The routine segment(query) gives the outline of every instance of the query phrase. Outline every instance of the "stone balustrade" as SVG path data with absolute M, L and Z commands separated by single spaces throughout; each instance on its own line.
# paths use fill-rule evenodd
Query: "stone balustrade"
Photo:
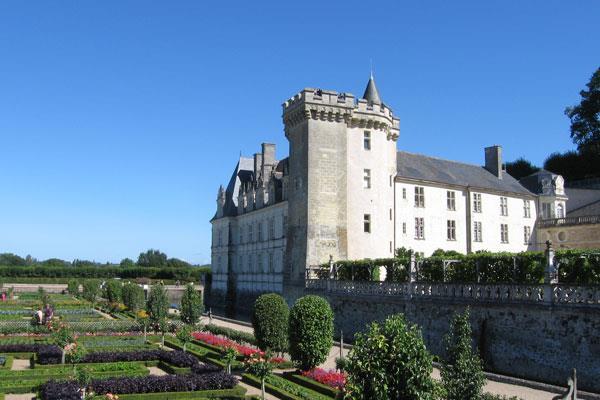
M 345 281 L 330 279 L 320 279 L 310 278 L 305 280 L 307 289 L 345 295 L 380 296 L 393 296 L 403 299 L 443 299 L 473 302 L 510 303 L 520 303 L 548 305 L 571 305 L 600 307 L 600 287 L 590 286 L 578 286 L 558 284 L 541 285 L 523 284 L 488 284 L 466 283 L 381 282 L 367 281 Z

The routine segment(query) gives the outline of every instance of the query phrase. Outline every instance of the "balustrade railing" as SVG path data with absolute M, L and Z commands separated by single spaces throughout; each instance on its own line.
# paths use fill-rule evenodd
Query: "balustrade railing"
M 539 226 L 542 228 L 561 226 L 579 225 L 590 224 L 596 224 L 600 223 L 600 215 L 591 215 L 589 216 L 566 217 L 560 218 L 544 219 L 539 222 Z
M 541 285 L 521 284 L 433 283 L 416 282 L 412 283 L 404 282 L 347 281 L 331 279 L 309 279 L 305 280 L 307 289 L 345 295 L 382 296 L 391 296 L 404 299 L 452 299 L 472 302 L 515 303 L 596 306 L 600 307 L 600 287 L 590 286 L 578 286 L 558 284 Z

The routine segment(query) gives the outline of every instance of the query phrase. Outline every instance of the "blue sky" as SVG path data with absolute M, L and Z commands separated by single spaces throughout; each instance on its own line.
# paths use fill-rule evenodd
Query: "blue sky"
M 279 158 L 288 154 L 281 121 L 281 103 L 304 87 L 318 87 L 362 95 L 369 73 L 369 59 L 373 60 L 376 81 L 382 98 L 401 118 L 399 149 L 479 164 L 483 163 L 483 146 L 502 143 L 507 161 L 523 156 L 540 165 L 550 152 L 572 149 L 564 107 L 578 102 L 578 94 L 600 63 L 597 23 L 600 10 L 599 1 L 436 1 L 414 2 L 386 1 L 218 2 L 182 1 L 0 1 L 0 250 L 41 258 L 90 259 L 115 262 L 149 248 L 158 248 L 170 255 L 200 264 L 210 260 L 210 219 L 214 213 L 217 185 L 227 182 L 240 151 L 247 156 L 257 151 L 262 140 L 277 143 Z

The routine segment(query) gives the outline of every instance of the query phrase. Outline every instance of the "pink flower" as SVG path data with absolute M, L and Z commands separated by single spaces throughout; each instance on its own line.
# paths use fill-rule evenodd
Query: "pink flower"
M 316 368 L 308 371 L 302 372 L 302 375 L 318 382 L 337 389 L 342 391 L 346 382 L 346 374 L 337 372 L 333 370 L 327 371 L 320 368 Z

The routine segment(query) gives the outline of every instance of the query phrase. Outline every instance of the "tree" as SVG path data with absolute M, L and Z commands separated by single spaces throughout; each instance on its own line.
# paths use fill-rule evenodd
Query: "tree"
M 104 288 L 104 297 L 111 303 L 117 303 L 121 302 L 122 298 L 122 281 L 111 279 L 106 281 Z
M 167 263 L 168 267 L 175 268 L 184 268 L 191 267 L 191 264 L 190 264 L 185 261 L 175 258 L 171 258 L 167 260 Z
M 196 324 L 199 320 L 203 312 L 203 303 L 202 298 L 199 292 L 194 288 L 193 284 L 188 284 L 185 290 L 181 300 L 181 319 L 184 323 L 189 324 Z
M 540 169 L 534 165 L 529 161 L 521 157 L 514 161 L 506 163 L 506 169 L 507 173 L 517 180 L 530 175 L 538 171 Z
M 100 281 L 96 279 L 88 279 L 83 281 L 82 295 L 84 299 L 91 302 L 93 306 L 100 292 Z
M 346 389 L 349 398 L 379 400 L 389 399 L 420 400 L 433 399 L 434 385 L 431 375 L 433 369 L 431 356 L 426 348 L 419 329 L 416 325 L 407 323 L 402 313 L 387 318 L 382 325 L 373 321 L 366 333 L 358 333 L 355 337 L 355 344 L 348 357 L 345 368 L 348 375 Z
M 123 285 L 122 292 L 122 297 L 124 305 L 131 311 L 135 313 L 139 310 L 143 308 L 145 302 L 144 289 L 137 284 L 129 282 Z
M 53 343 L 60 347 L 62 352 L 61 363 L 65 365 L 66 346 L 73 343 L 74 339 L 73 332 L 66 325 L 62 324 L 52 333 L 52 339 Z
M 56 258 L 52 258 L 41 262 L 39 264 L 43 266 L 56 267 L 65 267 L 70 266 L 70 263 L 66 261 Z
M 482 393 L 482 389 L 485 382 L 481 360 L 473 350 L 472 345 L 470 319 L 470 313 L 468 307 L 463 314 L 455 314 L 451 322 L 450 330 L 444 339 L 446 355 L 441 372 L 442 382 L 447 394 L 447 400 L 478 400 Z
M 150 249 L 144 253 L 140 253 L 139 257 L 137 262 L 138 266 L 147 267 L 157 267 L 159 268 L 167 266 L 167 256 L 163 253 L 158 250 Z
M 11 253 L 1 253 L 0 256 L 0 266 L 23 266 L 27 265 L 27 264 L 26 260 L 19 256 Z
M 264 351 L 268 349 L 277 352 L 286 352 L 288 348 L 288 332 L 289 310 L 288 306 L 284 299 L 281 295 L 274 293 L 260 295 L 255 302 L 252 318 L 254 332 L 259 348 Z
M 236 359 L 238 355 L 238 353 L 237 349 L 231 346 L 227 346 L 229 347 L 226 347 L 223 355 L 222 358 L 226 365 L 226 372 L 230 374 L 231 374 L 231 367 L 233 363 Z
M 313 295 L 308 295 L 298 299 L 290 311 L 289 320 L 289 350 L 292 360 L 296 362 L 302 370 L 308 370 L 313 368 L 325 361 L 333 344 L 333 312 L 327 300 L 321 297 Z
M 596 153 L 600 153 L 600 67 L 594 73 L 589 81 L 586 85 L 588 89 L 580 91 L 581 100 L 579 104 L 575 106 L 566 108 L 565 113 L 571 120 L 570 134 L 573 141 L 578 147 L 579 151 L 588 151 Z
M 564 153 L 555 152 L 549 155 L 544 163 L 544 169 L 563 176 L 564 180 L 574 180 L 587 178 L 596 176 L 600 176 L 600 153 L 585 152 L 568 151 Z
M 246 366 L 247 371 L 252 374 L 256 376 L 260 379 L 261 383 L 261 399 L 264 400 L 265 398 L 265 381 L 275 366 L 271 361 L 271 356 L 270 352 L 266 352 L 264 356 L 259 355 L 261 354 L 256 353 L 247 361 Z
M 182 344 L 183 342 L 183 352 L 186 352 L 187 348 L 187 344 L 193 339 L 192 335 L 193 331 L 193 326 L 186 324 L 184 324 L 176 333 L 176 337 Z
M 71 295 L 75 296 L 79 294 L 79 282 L 75 279 L 70 279 L 67 284 L 67 292 Z
M 123 258 L 120 263 L 120 267 L 124 268 L 128 268 L 135 267 L 135 263 L 132 259 L 128 258 Z
M 157 330 L 161 321 L 165 320 L 167 316 L 169 305 L 167 294 L 163 284 L 153 285 L 148 296 L 147 304 L 146 306 L 149 317 L 150 322 L 154 327 L 155 330 Z

